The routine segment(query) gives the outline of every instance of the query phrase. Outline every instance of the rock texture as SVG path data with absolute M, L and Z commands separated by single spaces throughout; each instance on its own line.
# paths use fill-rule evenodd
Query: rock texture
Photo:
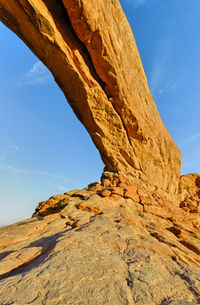
M 148 190 L 162 195 L 170 199 L 174 200 L 177 193 L 180 173 L 180 152 L 162 122 L 148 87 L 146 78 L 132 32 L 118 0 L 93 0 L 89 1 L 79 0 L 1 0 L 0 5 L 1 20 L 22 39 L 48 68 L 52 73 L 78 118 L 85 126 L 99 151 L 103 161 L 110 172 L 118 173 L 126 176 L 129 180 L 144 186 Z
M 0 229 L 0 304 L 20 304 L 100 305 L 104 304 L 115 305 L 191 305 L 200 304 L 200 212 L 187 213 L 184 209 L 167 205 L 149 197 L 136 187 L 128 196 L 128 186 L 123 185 L 123 192 L 121 186 L 105 186 L 105 180 L 109 180 L 108 174 L 103 183 L 95 183 L 83 190 L 78 190 L 55 196 L 40 204 L 36 210 L 35 216 L 31 219 Z
M 1 20 L 23 40 L 51 71 L 78 118 L 88 130 L 106 166 L 100 182 L 90 184 L 86 189 L 73 191 L 55 196 L 39 204 L 32 218 L 0 229 L 0 305 L 40 304 L 81 305 L 196 305 L 200 303 L 200 175 L 193 174 L 180 177 L 180 153 L 162 122 L 150 93 L 142 65 L 132 33 L 118 0 L 1 0 L 0 5 Z
M 188 174 L 190 175 L 185 175 L 181 177 L 180 182 L 180 195 L 179 202 L 180 200 L 180 205 L 184 210 L 189 212 L 192 213 L 199 213 L 200 211 L 200 175 L 196 174 Z

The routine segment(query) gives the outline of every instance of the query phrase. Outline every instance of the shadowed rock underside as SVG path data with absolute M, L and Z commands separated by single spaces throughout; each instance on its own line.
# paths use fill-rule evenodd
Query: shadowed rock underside
M 178 190 L 180 171 L 180 152 L 163 124 L 151 95 L 134 38 L 132 32 L 118 0 L 91 1 L 75 0 L 60 1 L 52 0 L 1 0 L 0 6 L 1 20 L 25 42 L 28 46 L 49 69 L 54 76 L 55 80 L 65 95 L 68 101 L 78 118 L 87 129 L 102 158 L 108 171 L 125 175 L 129 180 L 143 185 L 147 190 L 161 194 L 169 199 L 175 200 Z

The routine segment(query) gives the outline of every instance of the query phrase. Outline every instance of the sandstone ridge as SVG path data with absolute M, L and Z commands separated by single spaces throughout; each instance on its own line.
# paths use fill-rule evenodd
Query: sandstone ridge
M 86 189 L 67 192 L 63 195 L 54 196 L 45 202 L 40 203 L 31 219 L 0 229 L 0 294 L 1 304 L 62 304 L 100 305 L 104 304 L 115 305 L 129 304 L 134 305 L 191 305 L 200 304 L 200 211 L 187 211 L 182 207 L 176 207 L 156 197 L 151 197 L 140 187 L 130 188 L 124 181 L 119 186 L 112 182 L 119 181 L 119 177 L 112 177 L 109 172 L 100 182 L 90 184 Z
M 118 0 L 0 0 L 0 16 L 3 23 L 16 33 L 51 71 L 57 83 L 65 95 L 75 114 L 87 129 L 105 164 L 105 169 L 99 182 L 93 183 L 83 190 L 76 190 L 52 197 L 38 205 L 32 218 L 0 229 L 0 305 L 17 304 L 103 305 L 196 305 L 200 303 L 200 174 L 191 174 L 180 177 L 180 152 L 163 124 L 151 95 L 132 32 Z

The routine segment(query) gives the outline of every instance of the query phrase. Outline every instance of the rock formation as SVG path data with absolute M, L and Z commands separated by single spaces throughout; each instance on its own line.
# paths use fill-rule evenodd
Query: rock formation
M 190 212 L 191 213 L 199 213 L 200 211 L 200 175 L 196 174 L 188 174 L 190 175 L 185 175 L 180 178 L 180 189 L 179 193 L 180 193 L 179 197 L 180 207 L 181 207 L 186 211 Z
M 170 199 L 174 199 L 177 193 L 180 173 L 180 152 L 162 122 L 150 92 L 146 78 L 132 32 L 118 0 L 91 1 L 65 0 L 1 0 L 0 9 L 2 21 L 21 38 L 49 69 L 54 76 L 56 81 L 64 93 L 70 105 L 79 119 L 87 129 L 100 153 L 102 159 L 108 171 L 125 175 L 130 180 L 143 185 L 149 191 L 156 192 Z
M 193 174 L 180 177 L 180 152 L 162 122 L 150 93 L 138 51 L 131 30 L 118 0 L 0 0 L 0 19 L 24 41 L 45 65 L 49 68 L 78 118 L 87 129 L 100 153 L 106 168 L 99 182 L 90 184 L 86 189 L 73 191 L 60 195 L 54 196 L 38 205 L 32 218 L 4 228 L 0 228 L 0 301 L 1 305 L 18 304 L 103 305 L 191 305 L 200 304 L 200 175 Z
M 161 202 L 155 196 L 154 201 L 141 189 L 133 190 L 129 193 L 128 185 L 118 186 L 114 188 L 97 183 L 93 183 L 84 190 L 78 190 L 55 196 L 40 204 L 36 210 L 35 216 L 31 219 L 0 229 L 0 304 L 23 304 L 98 305 L 191 305 L 200 304 L 200 213 L 191 211 L 191 213 L 166 202 Z M 110 180 L 107 174 L 106 181 Z

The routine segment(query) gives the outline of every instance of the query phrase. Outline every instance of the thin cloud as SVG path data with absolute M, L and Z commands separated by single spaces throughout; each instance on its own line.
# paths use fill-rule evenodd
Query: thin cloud
M 164 87 L 158 90 L 159 95 L 160 94 L 163 94 L 167 92 L 174 91 L 178 86 L 177 82 L 172 83 L 174 84 L 168 84 Z
M 197 155 L 196 157 L 191 160 L 187 162 L 183 162 L 183 166 L 184 164 L 183 168 L 183 172 L 184 172 L 188 169 L 189 169 L 193 166 L 195 166 L 195 168 L 197 163 L 199 166 L 200 162 L 200 155 Z
M 7 158 L 7 154 L 8 153 L 4 152 L 0 154 L 0 160 L 2 161 L 6 159 Z
M 195 141 L 200 138 L 200 134 L 198 133 L 196 133 L 191 136 L 185 139 L 179 146 L 182 147 L 190 143 Z
M 170 85 L 164 85 L 163 87 L 165 75 L 166 77 L 167 64 L 170 58 L 171 54 L 170 40 L 166 37 L 161 40 L 159 44 L 158 43 L 157 51 L 155 54 L 155 63 L 152 69 L 149 82 L 150 90 L 153 96 L 164 93 L 165 91 L 174 90 L 177 85 L 174 81 L 174 83 Z
M 12 144 L 11 143 L 10 148 L 14 150 L 19 150 L 19 147 L 17 145 Z
M 67 186 L 61 185 L 56 185 L 56 189 L 58 189 L 60 191 L 65 192 L 69 191 L 69 188 L 65 187 Z
M 135 4 L 137 6 L 141 6 L 142 5 L 143 6 L 146 2 L 146 0 L 132 0 Z
M 120 0 L 122 4 L 124 2 L 125 2 L 129 4 L 130 5 L 131 5 L 135 8 L 149 7 L 153 5 L 154 5 L 157 0 Z
M 145 5 L 146 1 L 147 0 L 126 0 L 127 2 L 132 4 L 136 7 Z
M 20 86 L 25 85 L 33 86 L 38 85 L 44 85 L 50 83 L 50 82 L 53 78 L 49 70 L 39 61 L 37 61 L 37 63 L 36 61 L 27 73 L 26 73 L 24 77 L 22 77 L 19 83 Z
M 157 63 L 154 67 L 151 74 L 150 81 L 150 90 L 153 96 L 154 94 L 155 96 L 156 91 L 158 88 L 160 83 L 163 76 L 163 59 L 161 59 L 160 62 Z M 163 93 L 164 92 L 163 89 L 159 89 L 162 91 L 159 93 Z
M 172 91 L 176 89 L 178 85 L 176 81 L 171 87 L 170 89 L 172 90 Z
M 55 173 L 50 172 L 41 170 L 31 170 L 23 169 L 15 167 L 10 164 L 8 165 L 0 165 L 0 169 L 13 174 L 25 174 L 36 175 L 40 175 L 49 177 L 53 178 L 58 179 L 64 182 L 69 182 L 69 180 L 66 176 Z

